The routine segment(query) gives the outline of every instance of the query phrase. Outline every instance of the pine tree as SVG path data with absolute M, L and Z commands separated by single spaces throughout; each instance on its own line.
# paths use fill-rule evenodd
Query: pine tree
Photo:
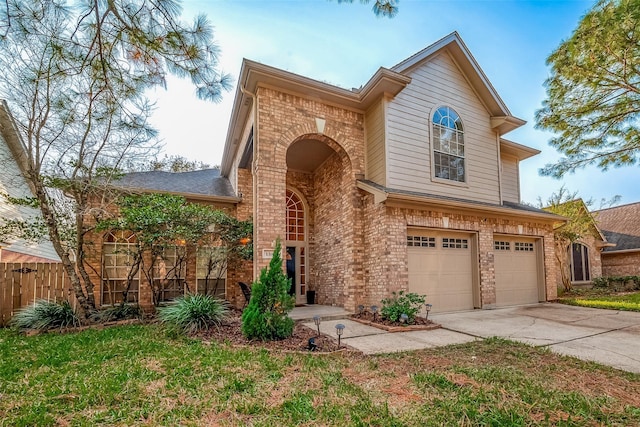
M 253 283 L 251 299 L 242 316 L 242 332 L 249 339 L 274 340 L 287 338 L 293 334 L 294 321 L 287 315 L 295 305 L 294 297 L 288 294 L 290 287 L 290 281 L 284 273 L 282 267 L 281 244 L 278 238 L 273 256 L 268 267 L 262 269 L 259 280 Z

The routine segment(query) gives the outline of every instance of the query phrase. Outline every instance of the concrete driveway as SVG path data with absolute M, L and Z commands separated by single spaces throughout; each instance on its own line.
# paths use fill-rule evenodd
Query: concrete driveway
M 431 318 L 448 330 L 480 338 L 500 337 L 522 342 L 536 346 L 545 346 L 558 353 L 577 357 L 584 360 L 593 361 L 631 372 L 640 373 L 640 312 L 629 312 L 577 307 L 551 303 L 513 307 L 491 310 L 479 310 L 451 313 L 435 314 Z

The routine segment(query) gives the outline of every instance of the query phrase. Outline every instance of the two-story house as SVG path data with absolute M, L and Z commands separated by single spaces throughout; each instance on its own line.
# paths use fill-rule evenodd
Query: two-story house
M 315 290 L 317 303 L 343 306 L 352 310 L 360 304 L 376 304 L 398 289 L 425 294 L 436 312 L 540 302 L 556 299 L 557 287 L 552 226 L 561 217 L 520 204 L 519 162 L 540 153 L 535 149 L 504 139 L 503 135 L 525 124 L 509 111 L 457 33 L 453 33 L 391 68 L 381 68 L 359 89 L 349 90 L 248 60 L 242 63 L 221 168 L 222 177 L 227 177 L 239 198 L 236 212 L 240 219 L 254 217 L 254 277 L 268 264 L 277 238 L 281 238 L 298 303 L 305 303 L 307 290 Z

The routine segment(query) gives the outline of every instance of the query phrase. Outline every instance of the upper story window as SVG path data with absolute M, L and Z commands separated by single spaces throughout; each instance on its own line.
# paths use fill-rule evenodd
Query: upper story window
M 466 182 L 465 168 L 464 137 L 463 125 L 459 116 L 454 110 L 449 107 L 444 106 L 437 109 L 433 117 L 433 145 L 434 177 L 459 182 Z

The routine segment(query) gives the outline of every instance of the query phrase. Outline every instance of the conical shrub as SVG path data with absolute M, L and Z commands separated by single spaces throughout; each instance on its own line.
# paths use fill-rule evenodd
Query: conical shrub
M 273 340 L 284 339 L 293 334 L 294 321 L 287 315 L 295 305 L 294 297 L 289 295 L 290 281 L 283 271 L 282 264 L 280 240 L 278 238 L 273 256 L 267 268 L 262 269 L 259 280 L 253 283 L 252 288 L 251 300 L 242 315 L 242 332 L 249 339 Z

